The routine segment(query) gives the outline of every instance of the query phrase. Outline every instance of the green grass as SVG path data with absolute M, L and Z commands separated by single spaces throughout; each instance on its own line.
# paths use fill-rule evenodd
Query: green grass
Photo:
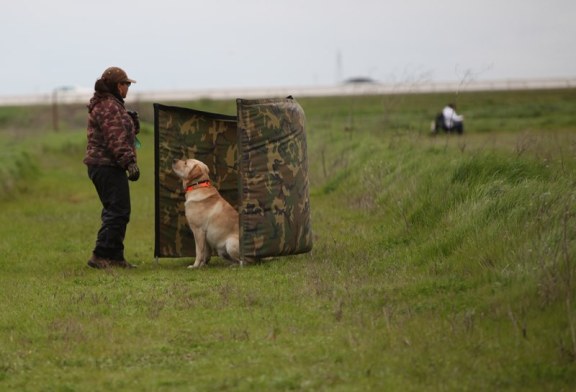
M 428 136 L 429 122 L 437 107 L 452 97 L 440 94 L 373 97 L 299 99 L 307 114 L 313 223 L 315 246 L 310 254 L 282 258 L 247 268 L 235 268 L 217 259 L 205 270 L 186 270 L 189 259 L 153 259 L 153 136 L 149 122 L 143 131 L 140 155 L 142 178 L 131 186 L 133 211 L 126 242 L 128 260 L 140 266 L 137 270 L 95 271 L 86 266 L 99 224 L 100 206 L 82 161 L 85 137 L 81 127 L 56 133 L 21 130 L 16 133 L 8 115 L 0 132 L 0 139 L 13 156 L 0 164 L 18 184 L 0 200 L 0 390 L 121 391 L 311 390 L 350 391 L 572 390 L 576 382 L 576 202 L 576 122 L 568 115 L 576 110 L 573 90 L 466 94 L 458 98 L 469 129 L 463 137 Z M 181 105 L 233 114 L 234 102 L 204 101 Z M 140 104 L 145 119 L 148 106 Z

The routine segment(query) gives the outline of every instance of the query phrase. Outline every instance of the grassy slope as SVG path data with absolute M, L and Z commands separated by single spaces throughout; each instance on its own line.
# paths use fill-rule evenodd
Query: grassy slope
M 19 185 L 19 196 L 3 200 L 0 230 L 0 389 L 109 390 L 471 390 L 570 390 L 576 379 L 576 322 L 574 278 L 575 227 L 575 124 L 567 119 L 574 108 L 574 91 L 538 94 L 473 94 L 461 97 L 470 129 L 463 138 L 427 137 L 426 128 L 440 98 L 433 95 L 301 100 L 309 119 L 309 148 L 315 247 L 311 254 L 279 259 L 252 268 L 229 268 L 221 261 L 199 272 L 183 269 L 189 260 L 162 260 L 158 267 L 152 259 L 153 196 L 152 137 L 150 130 L 143 136 L 143 178 L 132 186 L 134 214 L 127 233 L 128 259 L 141 265 L 137 271 L 94 271 L 85 267 L 98 225 L 99 204 L 81 162 L 84 135 L 75 131 L 42 137 L 41 148 L 26 148 L 36 170 L 26 171 L 27 180 Z M 220 103 L 202 102 L 202 109 L 234 112 Z

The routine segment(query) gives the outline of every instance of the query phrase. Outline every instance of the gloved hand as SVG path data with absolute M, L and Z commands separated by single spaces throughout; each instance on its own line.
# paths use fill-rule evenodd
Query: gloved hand
M 136 162 L 130 163 L 127 169 L 128 173 L 128 179 L 131 181 L 136 181 L 138 180 L 140 176 L 140 172 Z
M 140 130 L 140 124 L 138 112 L 134 111 L 127 111 L 127 112 L 131 117 L 133 121 L 135 129 L 135 133 L 138 134 Z

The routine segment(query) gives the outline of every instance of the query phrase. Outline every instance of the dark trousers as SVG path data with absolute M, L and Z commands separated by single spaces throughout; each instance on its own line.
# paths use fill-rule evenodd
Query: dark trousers
M 450 131 L 457 132 L 458 134 L 462 134 L 464 130 L 463 122 L 458 121 L 454 121 L 453 126 Z
M 118 167 L 104 166 L 88 166 L 88 174 L 96 189 L 103 207 L 101 215 L 101 227 L 98 232 L 96 243 L 93 253 L 99 257 L 115 260 L 124 260 L 124 241 L 126 230 L 130 217 L 131 209 L 129 187 L 127 176 L 124 170 Z

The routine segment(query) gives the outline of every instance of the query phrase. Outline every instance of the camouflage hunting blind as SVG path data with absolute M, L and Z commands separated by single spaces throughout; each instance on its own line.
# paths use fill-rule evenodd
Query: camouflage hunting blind
M 267 257 L 296 254 L 310 251 L 312 247 L 305 115 L 300 105 L 292 97 L 283 99 L 237 100 L 237 116 L 210 113 L 186 108 L 154 104 L 155 124 L 155 257 L 195 257 L 195 249 L 193 235 L 187 224 L 184 208 L 184 191 L 180 180 L 172 171 L 173 159 L 197 159 L 208 165 L 212 182 L 222 195 L 239 213 L 240 257 Z

